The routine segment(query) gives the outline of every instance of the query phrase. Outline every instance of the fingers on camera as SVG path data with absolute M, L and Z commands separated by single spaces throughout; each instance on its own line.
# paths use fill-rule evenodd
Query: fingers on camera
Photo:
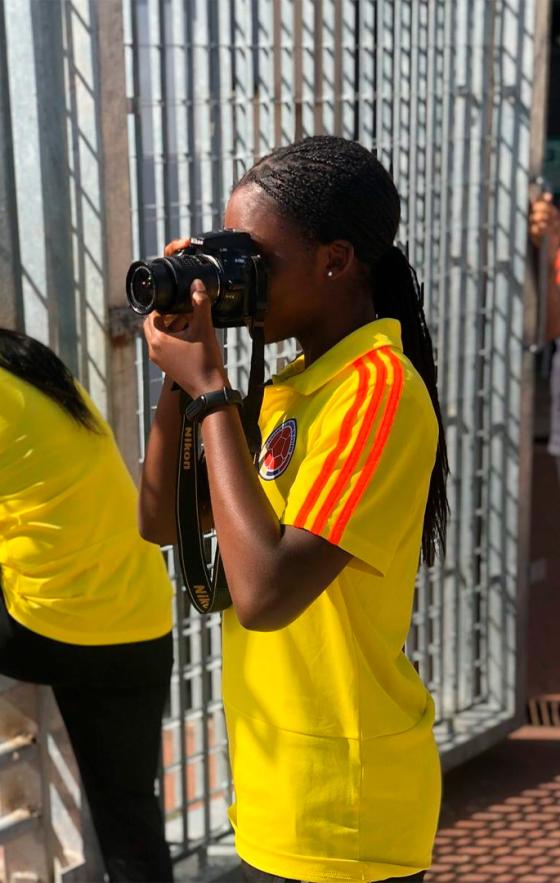
M 164 255 L 167 256 L 171 255 L 180 250 L 187 247 L 190 243 L 190 237 L 184 237 L 177 239 L 173 240 L 165 246 L 164 251 Z

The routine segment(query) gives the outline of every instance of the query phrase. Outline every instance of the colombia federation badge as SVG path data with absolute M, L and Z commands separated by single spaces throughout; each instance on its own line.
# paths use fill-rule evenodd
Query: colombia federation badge
M 284 472 L 290 463 L 295 446 L 297 434 L 297 425 L 295 419 L 288 419 L 279 425 L 269 436 L 263 445 L 259 459 L 259 474 L 265 481 L 274 480 Z

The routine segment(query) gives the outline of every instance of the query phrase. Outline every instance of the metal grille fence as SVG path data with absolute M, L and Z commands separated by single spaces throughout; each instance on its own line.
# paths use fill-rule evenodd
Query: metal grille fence
M 445 412 L 451 468 L 450 499 L 452 515 L 446 564 L 421 573 L 408 650 L 437 701 L 439 742 L 449 762 L 475 750 L 514 718 L 519 423 L 523 277 L 525 265 L 528 156 L 534 3 L 521 0 L 390 0 L 208 0 L 146 0 L 125 4 L 136 254 L 160 253 L 165 242 L 181 234 L 219 227 L 230 186 L 251 163 L 277 145 L 305 135 L 329 132 L 361 140 L 392 170 L 404 202 L 400 238 L 425 285 L 427 315 L 437 345 L 441 396 Z M 172 757 L 181 773 L 183 846 L 189 846 L 189 801 L 203 799 L 203 838 L 219 831 L 225 819 L 220 801 L 229 792 L 222 713 L 219 701 L 219 621 L 186 613 L 179 604 L 177 616 L 180 652 L 175 677 L 174 704 L 166 729 L 183 727 L 200 720 L 201 789 L 190 792 L 183 773 L 185 758 Z M 235 382 L 245 377 L 249 352 L 244 335 L 229 331 L 225 347 Z M 147 425 L 159 382 L 139 352 L 138 366 L 145 394 L 140 416 Z
M 275 146 L 312 133 L 330 132 L 361 140 L 393 171 L 404 204 L 400 238 L 424 283 L 428 319 L 436 343 L 452 473 L 449 490 L 452 515 L 446 564 L 420 574 L 408 650 L 437 700 L 439 741 L 447 764 L 480 750 L 512 726 L 516 713 L 516 623 L 525 613 L 516 604 L 519 505 L 518 494 L 522 336 L 522 289 L 526 258 L 526 213 L 536 0 L 123 0 L 133 258 L 159 253 L 171 237 L 218 227 L 231 185 L 252 162 Z M 123 392 L 131 348 L 107 340 L 107 307 L 122 303 L 122 267 L 130 257 L 128 242 L 107 243 L 107 228 L 124 238 L 126 225 L 112 205 L 125 178 L 116 168 L 114 137 L 125 137 L 123 115 L 106 110 L 116 106 L 108 51 L 121 35 L 111 40 L 109 9 L 121 16 L 120 0 L 0 0 L 0 209 L 2 316 L 55 346 L 116 424 L 134 396 Z M 176 665 L 164 732 L 162 787 L 169 836 L 178 855 L 202 849 L 227 830 L 225 810 L 231 790 L 220 691 L 220 618 L 202 618 L 185 608 L 172 549 L 163 550 L 177 589 L 175 620 Z M 120 435 L 126 455 L 142 445 L 162 382 L 135 341 L 139 440 Z M 229 331 L 223 342 L 235 385 L 246 384 L 249 350 L 245 335 Z M 294 344 L 269 351 L 269 370 L 294 355 Z M 111 395 L 120 388 L 120 407 L 111 406 Z M 128 189 L 119 204 L 128 208 Z

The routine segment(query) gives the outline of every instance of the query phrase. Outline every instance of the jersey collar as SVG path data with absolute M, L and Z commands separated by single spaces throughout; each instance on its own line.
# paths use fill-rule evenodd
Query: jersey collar
M 280 385 L 289 387 L 303 395 L 310 395 L 323 386 L 356 359 L 375 349 L 388 346 L 402 351 L 401 329 L 400 322 L 394 319 L 384 318 L 364 325 L 345 337 L 316 360 L 309 368 L 305 369 L 303 354 L 272 379 L 274 386 Z

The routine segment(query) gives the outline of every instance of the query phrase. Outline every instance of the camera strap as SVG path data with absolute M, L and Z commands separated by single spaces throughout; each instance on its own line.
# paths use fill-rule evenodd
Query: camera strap
M 211 505 L 206 462 L 200 446 L 200 428 L 197 420 L 190 420 L 186 417 L 185 410 L 192 400 L 182 389 L 180 395 L 182 418 L 178 459 L 178 472 L 176 490 L 176 518 L 179 558 L 186 590 L 191 603 L 199 613 L 205 614 L 223 610 L 232 604 L 217 542 L 204 534 L 209 531 L 209 525 L 204 524 L 205 518 L 211 519 Z M 253 344 L 248 391 L 242 410 L 242 424 L 251 455 L 257 466 L 261 447 L 261 435 L 258 422 L 264 391 L 264 332 L 262 323 L 255 323 L 252 330 Z
M 261 434 L 258 422 L 264 393 L 264 329 L 262 323 L 254 323 L 252 331 L 252 338 L 253 342 L 248 389 L 247 395 L 243 402 L 242 417 L 242 423 L 250 452 L 256 465 L 258 465 L 258 458 L 260 454 L 262 441 Z
M 199 613 L 209 613 L 225 609 L 232 604 L 217 544 L 213 558 L 210 564 L 212 540 L 205 536 L 204 518 L 211 515 L 209 490 L 205 459 L 200 449 L 200 428 L 198 422 L 189 420 L 184 412 L 192 399 L 181 389 L 182 424 L 181 428 L 176 491 L 176 511 L 177 541 L 180 563 L 186 590 L 191 603 Z

